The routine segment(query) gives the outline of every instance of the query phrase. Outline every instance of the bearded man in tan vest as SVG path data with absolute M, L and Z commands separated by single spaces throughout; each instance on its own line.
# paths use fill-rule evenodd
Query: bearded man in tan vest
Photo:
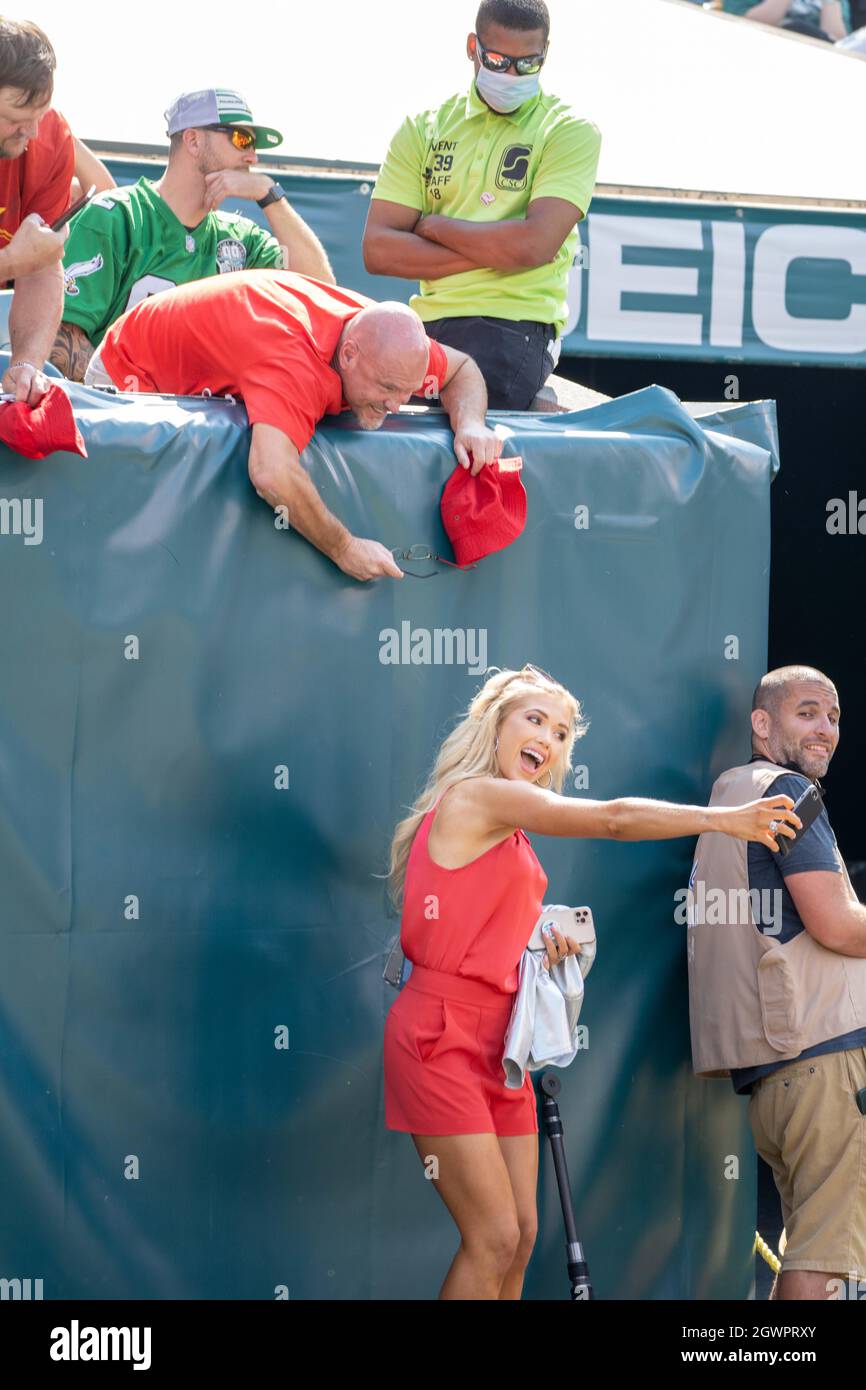
M 737 1092 L 749 1095 L 749 1117 L 757 1151 L 771 1167 L 781 1200 L 787 1237 L 782 1267 L 771 1297 L 782 1299 L 832 1299 L 866 1279 L 866 1113 L 866 1026 L 866 907 L 856 898 L 825 809 L 783 856 L 767 848 L 708 832 L 699 838 L 689 886 L 687 914 L 691 1035 L 694 1072 L 703 1077 L 730 1077 Z M 839 698 L 831 680 L 809 666 L 787 666 L 767 673 L 754 692 L 752 713 L 752 759 L 724 773 L 715 783 L 709 805 L 738 804 L 777 793 L 796 798 L 825 774 L 839 742 Z

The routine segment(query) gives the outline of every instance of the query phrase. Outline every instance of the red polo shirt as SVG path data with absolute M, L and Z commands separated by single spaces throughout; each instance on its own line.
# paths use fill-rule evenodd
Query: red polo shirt
M 272 270 L 252 270 L 211 277 L 156 294 L 134 306 L 111 326 L 98 349 L 103 366 L 119 389 L 184 395 L 231 394 L 243 398 L 250 423 L 266 423 L 281 429 L 302 452 L 323 415 L 337 413 L 344 407 L 341 378 L 330 364 L 345 323 L 373 301 L 362 295 L 296 273 Z M 430 340 L 428 375 L 440 391 L 448 365 L 442 346 Z
M 40 120 L 36 137 L 30 141 L 24 153 L 15 159 L 0 159 L 0 246 L 6 246 L 27 214 L 39 213 L 48 224 L 57 219 L 69 206 L 71 183 L 74 173 L 74 148 L 72 134 L 64 118 L 57 111 L 49 109 Z

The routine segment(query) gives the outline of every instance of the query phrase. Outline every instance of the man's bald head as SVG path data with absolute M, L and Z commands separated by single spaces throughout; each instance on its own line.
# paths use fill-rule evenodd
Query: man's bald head
M 811 682 L 824 685 L 835 695 L 835 688 L 831 680 L 821 670 L 804 665 L 789 665 L 771 671 L 764 675 L 756 687 L 753 695 L 752 710 L 763 709 L 772 715 L 777 713 L 785 699 L 790 694 L 792 685 Z
M 840 711 L 837 692 L 831 680 L 821 670 L 805 665 L 791 665 L 769 671 L 760 681 L 753 694 L 752 710 L 753 750 L 781 764 L 794 763 L 808 776 L 819 777 L 824 775 L 838 743 Z
M 365 351 L 385 360 L 395 357 L 404 359 L 414 355 L 416 367 L 420 365 L 422 375 L 426 368 L 428 352 L 428 342 L 424 326 L 419 316 L 407 305 L 397 302 L 382 302 L 367 307 L 348 322 L 346 333 L 346 340 L 356 340 Z
M 387 413 L 396 410 L 414 394 L 422 391 L 429 361 L 429 343 L 423 323 L 417 314 L 406 305 L 398 302 L 382 302 L 363 309 L 345 325 L 336 354 L 336 366 L 342 380 L 345 398 L 364 428 L 378 428 Z

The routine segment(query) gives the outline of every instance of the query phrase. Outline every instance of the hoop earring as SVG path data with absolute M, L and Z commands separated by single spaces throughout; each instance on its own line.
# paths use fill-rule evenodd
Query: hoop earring
M 549 789 L 552 784 L 552 771 L 548 768 L 548 783 L 543 787 L 539 780 L 535 785 L 536 785 L 543 789 Z

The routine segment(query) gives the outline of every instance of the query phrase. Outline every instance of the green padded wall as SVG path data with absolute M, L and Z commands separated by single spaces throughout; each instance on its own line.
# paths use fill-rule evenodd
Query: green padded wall
M 216 401 L 111 395 L 68 385 L 90 456 L 28 461 L 0 449 L 0 884 L 0 1277 L 42 1278 L 45 1299 L 100 1298 L 346 1299 L 435 1298 L 457 1237 L 406 1136 L 383 1129 L 382 1024 L 395 992 L 381 979 L 386 950 L 397 929 L 380 880 L 392 828 L 423 779 L 436 746 L 483 679 L 468 663 L 387 665 L 379 659 L 386 629 L 453 629 L 485 642 L 490 665 L 541 664 L 579 694 L 592 724 L 576 751 L 593 798 L 630 794 L 703 802 L 720 768 L 747 756 L 748 701 L 766 660 L 770 480 L 777 466 L 773 406 L 743 406 L 696 422 L 668 391 L 656 386 L 571 417 L 500 416 L 509 452 L 523 455 L 529 519 L 521 539 L 470 571 L 357 585 L 292 532 L 280 529 L 245 477 L 249 435 L 242 406 Z M 688 881 L 692 841 L 629 845 L 533 838 L 555 901 L 593 905 L 600 946 L 583 1007 L 590 1045 L 563 1074 L 561 1104 L 579 1228 L 599 1298 L 746 1297 L 751 1289 L 755 1167 L 743 1104 L 725 1083 L 695 1081 L 689 1063 L 684 929 L 674 922 L 674 892 Z M 356 533 L 394 546 L 425 542 L 450 558 L 437 505 L 455 459 L 442 415 L 393 417 L 374 435 L 335 419 L 319 431 L 303 459 L 328 505 Z M 539 1234 L 525 1297 L 567 1298 L 563 1234 L 551 1164 L 542 1152 Z M 727 1155 L 740 1156 L 740 1180 L 725 1178 Z

